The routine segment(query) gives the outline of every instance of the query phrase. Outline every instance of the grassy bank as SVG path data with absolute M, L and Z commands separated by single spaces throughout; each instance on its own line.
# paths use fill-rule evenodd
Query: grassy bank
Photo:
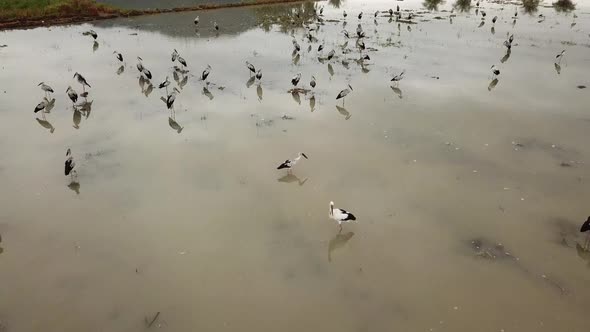
M 130 10 L 125 10 L 102 4 L 95 3 L 95 0 L 0 0 L 0 30 L 37 27 L 44 26 L 77 23 L 102 19 L 114 18 L 124 16 L 135 16 L 187 11 L 208 10 L 223 8 L 252 6 L 284 3 L 301 2 L 307 0 L 243 0 L 240 2 L 225 4 L 208 4 L 191 7 L 187 7 L 168 9 Z

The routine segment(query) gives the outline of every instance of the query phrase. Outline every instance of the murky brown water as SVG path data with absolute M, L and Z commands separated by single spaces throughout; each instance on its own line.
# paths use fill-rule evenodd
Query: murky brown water
M 342 54 L 342 22 L 326 22 L 317 34 L 327 51 L 337 49 L 332 62 L 318 62 L 315 42 L 310 53 L 302 30 L 260 24 L 293 8 L 286 6 L 218 10 L 199 13 L 203 28 L 195 35 L 191 13 L 142 17 L 75 26 L 0 32 L 0 81 L 0 276 L 0 331 L 144 331 L 144 317 L 161 313 L 151 329 L 178 331 L 589 331 L 590 269 L 578 228 L 589 213 L 590 148 L 588 144 L 590 91 L 576 86 L 590 84 L 590 12 L 586 2 L 579 2 L 575 15 L 541 7 L 531 16 L 521 11 L 513 27 L 514 6 L 484 3 L 487 18 L 482 28 L 473 8 L 449 20 L 451 2 L 439 5 L 439 12 L 422 13 L 410 27 L 379 17 L 375 26 L 371 12 L 400 4 L 403 9 L 423 7 L 420 2 L 346 1 L 337 9 L 325 3 L 325 19 L 341 19 L 343 8 L 349 12 L 347 30 L 354 33 L 361 9 L 371 60 L 362 68 L 353 59 L 346 69 L 341 60 L 358 58 L 358 51 Z M 175 125 L 160 98 L 165 92 L 156 88 L 146 97 L 147 86 L 139 87 L 135 57 L 141 56 L 159 84 L 168 74 L 174 83 L 169 54 L 176 48 L 187 61 L 191 71 L 176 101 Z M 81 93 L 81 86 L 71 78 L 76 71 L 82 73 L 90 84 L 91 113 L 76 120 L 65 91 L 69 84 Z M 315 108 L 311 113 L 309 96 L 299 95 L 300 105 L 288 92 L 291 77 L 300 71 L 305 87 L 313 74 L 317 79 Z M 328 216 L 329 201 L 356 214 L 359 223 L 345 225 L 342 234 Z M 37 85 L 41 80 L 54 87 L 55 106 L 44 118 L 31 112 L 44 95 Z M 66 148 L 71 147 L 77 162 L 79 187 L 68 188 L 69 178 L 62 176 Z M 274 168 L 301 150 L 309 156 L 288 176 Z M 263 69 L 262 84 L 250 84 L 245 60 Z M 212 68 L 208 95 L 198 77 L 208 63 Z M 343 106 L 334 96 L 349 83 L 355 88 Z M 502 44 L 511 32 L 516 36 L 510 57 L 502 63 L 506 51 Z M 112 51 L 121 51 L 127 62 L 120 76 Z M 90 27 L 98 31 L 98 49 L 81 32 Z M 291 57 L 293 33 L 303 48 L 299 60 Z M 393 91 L 388 80 L 405 68 L 406 76 Z M 500 68 L 499 83 L 489 92 L 493 64 Z M 554 67 L 555 54 L 566 48 L 559 75 Z M 222 26 L 219 34 L 210 29 L 214 20 Z M 499 16 L 492 35 L 490 17 Z

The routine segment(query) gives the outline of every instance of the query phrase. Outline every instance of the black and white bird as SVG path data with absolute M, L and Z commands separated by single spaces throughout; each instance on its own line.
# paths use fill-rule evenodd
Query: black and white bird
M 167 108 L 170 109 L 172 108 L 176 98 L 177 93 L 181 92 L 175 87 L 174 87 L 172 92 L 168 95 L 166 100 Z
M 51 87 L 43 82 L 42 82 L 38 84 L 45 93 L 46 96 L 50 95 L 49 94 L 49 93 L 53 93 L 54 91 Z
M 83 76 L 76 72 L 74 76 L 72 77 L 77 79 L 78 83 L 82 85 L 84 92 L 86 86 L 91 87 Z
M 172 54 L 171 55 L 171 61 L 174 62 L 176 61 L 179 55 L 179 54 L 176 49 L 174 49 Z M 140 59 L 139 56 L 138 59 Z
M 366 48 L 366 47 L 365 43 L 361 40 L 359 39 L 357 42 L 357 46 L 360 50 L 361 51 L 365 50 Z
M 35 108 L 34 113 L 38 113 L 40 111 L 44 110 L 47 106 L 49 104 L 49 100 L 48 99 L 44 97 L 42 101 L 38 103 L 38 104 Z
M 334 56 L 335 54 L 335 50 L 333 49 L 328 53 L 327 58 L 327 60 L 331 60 Z
M 82 34 L 86 36 L 90 35 L 91 36 L 92 36 L 94 40 L 96 40 L 98 36 L 96 32 L 93 30 L 89 30 L 82 33 Z
M 113 54 L 115 54 L 116 58 L 121 62 L 123 62 L 123 58 L 122 54 L 116 51 L 114 51 Z
M 344 103 L 344 98 L 354 89 L 350 86 L 352 85 L 348 85 L 348 88 L 346 88 L 340 91 L 336 98 L 336 100 L 341 99 L 343 99 L 343 105 Z
M 292 42 L 295 50 L 297 52 L 299 52 L 301 50 L 301 46 L 299 44 L 294 38 Z
M 324 44 L 320 44 L 318 47 L 317 51 L 320 52 L 324 49 Z
M 201 79 L 201 80 L 205 81 L 209 75 L 211 70 L 211 66 L 209 65 L 207 65 L 206 69 L 202 72 Z
M 296 74 L 291 80 L 291 84 L 292 82 L 293 86 L 297 86 L 301 78 L 301 73 Z
M 393 16 L 393 12 L 394 14 L 393 9 L 390 8 L 388 11 L 389 15 L 392 16 Z
M 358 18 L 359 20 L 362 19 L 363 13 L 364 12 L 360 12 L 358 15 Z
M 66 153 L 66 154 L 65 166 L 64 171 L 65 176 L 71 175 L 72 179 L 76 172 L 74 169 L 76 165 L 72 155 L 71 150 L 69 147 Z
M 70 86 L 69 85 L 66 91 L 66 92 L 68 96 L 74 105 L 76 103 L 78 99 L 78 95 L 76 91 Z
M 159 89 L 166 88 L 170 85 L 171 81 L 170 83 L 169 78 L 167 75 L 165 81 L 161 82 L 163 83 L 160 83 L 158 87 Z
M 311 76 L 310 86 L 313 88 L 317 87 L 316 86 L 316 78 L 313 76 Z
M 511 45 L 514 39 L 514 34 L 512 34 L 510 35 L 508 40 Z
M 138 70 L 140 73 L 140 75 L 143 71 L 144 67 L 142 62 L 142 58 L 141 57 L 137 57 L 138 61 L 137 65 L 136 66 Z
M 583 223 L 581 227 L 580 232 L 586 232 L 590 231 L 590 215 L 587 220 Z
M 375 11 L 374 16 L 376 19 L 379 13 L 379 11 Z
M 342 30 L 342 32 L 346 38 L 350 38 L 349 35 L 348 31 L 346 30 Z
M 482 16 L 482 18 L 485 18 L 487 14 L 486 13 L 486 12 L 482 10 L 481 12 Z
M 262 71 L 260 68 L 256 73 L 255 78 L 256 76 L 256 79 L 260 81 L 262 77 Z
M 361 38 L 365 37 L 365 34 L 362 28 L 361 24 L 358 24 L 356 31 L 358 39 L 359 38 Z
M 254 65 L 251 64 L 251 63 L 247 61 L 245 62 L 247 67 L 249 71 L 250 76 L 251 75 L 256 73 L 256 69 L 255 69 Z
M 178 58 L 177 59 L 180 64 L 184 67 L 187 67 L 187 63 L 185 59 L 179 55 L 178 54 Z
M 495 24 L 498 18 L 497 16 L 494 16 L 492 20 L 492 23 Z
M 493 76 L 493 78 L 494 78 L 500 74 L 500 70 L 495 67 L 497 66 L 493 65 L 491 68 Z
M 346 18 L 347 16 L 347 14 L 345 10 L 343 12 L 343 17 Z
M 282 163 L 276 168 L 279 169 L 287 169 L 289 172 L 293 168 L 302 157 L 306 159 L 308 159 L 308 158 L 305 153 L 300 152 L 297 156 L 297 157 L 293 159 L 289 159 Z
M 503 44 L 507 49 L 509 51 L 510 51 L 512 46 L 512 42 L 509 40 L 505 40 Z
M 401 70 L 403 71 L 401 73 L 394 76 L 390 81 L 393 82 L 398 82 L 402 80 L 404 78 L 405 70 Z
M 342 223 L 347 223 L 352 221 L 356 221 L 356 217 L 351 213 L 343 209 L 335 208 L 334 207 L 334 203 L 332 200 L 330 203 L 330 208 L 329 217 L 334 220 L 338 222 L 341 230 L 342 228 Z
M 214 22 L 214 29 L 217 31 L 219 31 L 219 26 L 217 22 Z
M 194 20 L 194 24 L 196 27 L 199 23 L 199 19 L 200 21 L 199 16 L 197 16 Z
M 556 55 L 556 59 L 559 59 L 560 62 L 563 57 L 564 57 L 565 51 L 566 50 L 562 50 L 559 54 Z

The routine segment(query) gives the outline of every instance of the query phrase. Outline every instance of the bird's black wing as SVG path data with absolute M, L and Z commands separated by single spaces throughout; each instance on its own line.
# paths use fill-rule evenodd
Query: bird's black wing
M 356 217 L 351 213 L 345 210 L 341 209 L 340 209 L 343 214 L 346 215 L 345 219 L 342 220 L 346 221 L 351 220 L 356 220 Z
M 65 172 L 64 172 L 66 176 L 70 174 L 70 173 L 73 169 L 75 165 L 74 161 L 71 159 L 69 159 L 65 161 Z
M 277 168 L 278 169 L 290 168 L 291 166 L 290 167 L 291 162 L 290 160 L 286 160 L 286 161 L 279 165 Z
M 588 219 L 582 224 L 581 229 L 581 230 L 579 231 L 584 232 L 590 231 L 590 217 L 588 217 Z

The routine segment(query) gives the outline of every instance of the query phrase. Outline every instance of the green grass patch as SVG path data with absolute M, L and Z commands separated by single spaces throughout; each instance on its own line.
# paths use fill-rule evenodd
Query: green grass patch
M 0 20 L 29 19 L 36 19 L 46 17 L 61 17 L 84 16 L 99 16 L 102 14 L 108 14 L 119 13 L 120 11 L 112 7 L 103 4 L 99 4 L 92 0 L 0 0 Z

